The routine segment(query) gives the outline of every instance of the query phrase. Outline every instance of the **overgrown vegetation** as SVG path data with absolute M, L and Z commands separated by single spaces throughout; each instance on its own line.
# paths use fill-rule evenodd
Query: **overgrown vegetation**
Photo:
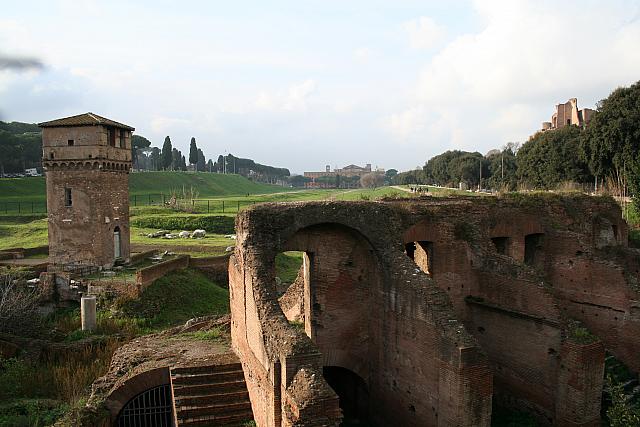
M 77 346 L 58 355 L 52 354 L 45 355 L 44 360 L 34 363 L 24 359 L 4 359 L 0 363 L 0 426 L 29 426 L 50 425 L 64 413 L 83 396 L 87 394 L 89 386 L 98 377 L 105 374 L 108 369 L 112 355 L 120 344 L 119 339 L 109 338 L 90 344 Z
M 202 341 L 212 341 L 216 342 L 221 340 L 225 334 L 221 328 L 217 327 L 212 328 L 207 330 L 203 330 L 181 334 L 180 336 Z
M 123 316 L 144 321 L 145 325 L 153 329 L 158 329 L 182 323 L 192 318 L 206 315 L 227 313 L 229 309 L 229 301 L 228 290 L 218 286 L 206 278 L 202 273 L 192 269 L 183 269 L 171 273 L 157 280 L 144 291 L 140 298 L 124 302 L 121 307 Z
M 591 333 L 581 322 L 573 320 L 568 322 L 567 329 L 568 339 L 576 343 L 585 345 L 586 344 L 590 344 L 599 341 L 599 338 Z
M 625 392 L 623 384 L 613 379 L 612 375 L 607 375 L 605 379 L 605 390 L 610 400 L 610 404 L 606 412 L 610 427 L 619 427 L 640 426 L 640 407 L 637 402 L 630 401 Z
M 42 292 L 41 288 L 33 286 L 29 286 L 26 281 L 28 272 L 22 269 L 14 269 L 0 268 L 0 332 L 18 334 L 24 334 L 36 328 L 39 325 L 37 312 Z
M 293 283 L 295 280 L 302 264 L 303 252 L 289 251 L 277 255 L 275 260 L 276 270 L 276 276 L 280 278 L 283 283 Z
M 208 215 L 176 214 L 174 215 L 153 215 L 139 216 L 135 217 L 131 220 L 131 224 L 137 227 L 162 229 L 171 230 L 188 230 L 203 229 L 209 233 L 226 234 L 234 234 L 235 218 L 227 216 Z

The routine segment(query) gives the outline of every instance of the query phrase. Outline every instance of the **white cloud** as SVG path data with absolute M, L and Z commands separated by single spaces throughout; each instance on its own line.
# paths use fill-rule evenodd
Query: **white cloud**
M 446 33 L 445 28 L 437 23 L 429 17 L 424 17 L 424 16 L 417 19 L 405 22 L 402 26 L 403 30 L 407 33 L 409 40 L 410 46 L 415 49 L 429 49 L 433 47 L 443 39 Z
M 275 112 L 276 111 L 306 111 L 308 104 L 308 99 L 316 89 L 316 84 L 314 79 L 310 79 L 290 85 L 286 91 L 270 92 L 265 90 L 260 91 L 253 104 L 256 109 Z
M 356 60 L 360 62 L 367 62 L 372 59 L 375 55 L 375 51 L 373 49 L 366 47 L 362 47 L 357 49 L 356 49 L 353 54 Z
M 407 109 L 404 111 L 390 115 L 383 120 L 383 126 L 401 141 L 406 141 L 413 136 L 422 132 L 427 127 L 427 110 L 423 105 L 419 105 Z
M 151 130 L 159 134 L 163 134 L 168 132 L 170 130 L 174 130 L 177 128 L 188 128 L 192 123 L 190 120 L 172 117 L 156 116 L 151 119 Z
M 633 83 L 640 75 L 640 50 L 636 47 L 640 36 L 640 20 L 628 20 L 634 13 L 625 2 L 602 3 L 570 1 L 559 3 L 548 0 L 527 0 L 506 2 L 494 0 L 478 0 L 473 3 L 483 25 L 478 32 L 459 35 L 437 51 L 423 67 L 413 91 L 415 97 L 408 99 L 405 109 L 382 120 L 399 140 L 413 132 L 415 140 L 439 144 L 441 148 L 431 154 L 437 154 L 447 148 L 471 149 L 481 151 L 501 146 L 508 141 L 524 141 L 552 114 L 554 105 L 576 96 L 581 107 L 591 107 L 616 87 Z M 428 33 L 429 24 L 422 25 L 414 21 L 406 27 L 412 35 L 420 33 L 419 27 Z M 431 38 L 415 37 L 417 41 Z

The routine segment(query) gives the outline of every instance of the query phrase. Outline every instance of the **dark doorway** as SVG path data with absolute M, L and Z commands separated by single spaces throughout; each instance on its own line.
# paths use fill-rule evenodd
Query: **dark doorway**
M 537 264 L 541 258 L 543 246 L 543 242 L 544 234 L 540 233 L 536 233 L 534 234 L 530 234 L 525 236 L 525 249 L 524 260 L 526 264 L 531 265 Z
M 504 255 L 508 255 L 508 251 L 510 243 L 510 241 L 509 237 L 495 237 L 491 239 L 495 247 L 496 251 L 500 254 Z
M 406 244 L 405 245 L 405 252 L 408 257 L 413 260 L 415 255 L 416 246 L 415 242 L 410 242 Z
M 117 225 L 114 230 L 114 257 L 116 260 L 120 258 L 121 258 L 121 238 L 120 229 Z
M 344 418 L 341 425 L 345 427 L 358 426 L 370 426 L 369 409 L 369 395 L 366 384 L 362 378 L 350 370 L 341 367 L 329 366 L 323 367 L 323 374 L 325 379 L 338 396 L 341 410 L 342 409 Z
M 123 408 L 118 416 L 116 426 L 121 427 L 170 427 L 174 426 L 171 391 L 170 385 L 166 384 L 145 391 L 132 398 Z

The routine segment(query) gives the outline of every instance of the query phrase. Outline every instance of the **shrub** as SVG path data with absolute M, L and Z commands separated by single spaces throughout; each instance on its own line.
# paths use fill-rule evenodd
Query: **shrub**
M 131 224 L 137 227 L 173 230 L 188 230 L 203 229 L 209 233 L 224 234 L 234 234 L 235 221 L 234 218 L 229 216 L 209 215 L 147 215 L 132 219 Z
M 15 427 L 49 426 L 54 424 L 69 409 L 68 405 L 54 400 L 23 399 L 0 405 L 0 426 Z
M 619 427 L 636 426 L 640 425 L 640 408 L 628 400 L 622 384 L 613 380 L 611 376 L 607 374 L 605 381 L 605 390 L 611 400 L 611 404 L 606 413 L 611 427 Z

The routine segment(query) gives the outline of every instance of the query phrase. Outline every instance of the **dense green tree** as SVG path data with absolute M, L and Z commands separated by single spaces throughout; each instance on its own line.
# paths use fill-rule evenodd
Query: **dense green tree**
M 178 149 L 174 148 L 172 150 L 172 157 L 171 168 L 169 169 L 177 171 L 181 170 L 181 166 L 182 156 L 181 152 Z
M 501 150 L 495 150 L 487 155 L 489 177 L 487 181 L 488 187 L 495 190 L 504 190 L 513 191 L 517 189 L 517 165 L 515 152 L 517 148 L 516 144 L 510 143 Z
M 211 158 L 207 161 L 206 170 L 208 172 L 213 172 L 215 171 L 214 166 L 214 164 Z
M 427 162 L 424 168 L 424 177 L 422 181 L 427 181 L 414 183 L 429 183 L 444 186 L 457 187 L 461 181 L 465 183 L 471 187 L 478 187 L 480 178 L 480 169 L 482 166 L 482 175 L 483 181 L 489 177 L 489 162 L 485 159 L 481 153 L 475 152 L 474 153 L 457 150 L 448 151 L 432 158 Z
M 427 184 L 427 178 L 425 172 L 421 169 L 416 170 L 412 170 L 405 172 L 400 173 L 393 178 L 393 183 L 399 185 L 422 184 Z M 434 183 L 431 179 L 428 183 Z
M 195 137 L 192 137 L 190 142 L 189 159 L 189 163 L 193 165 L 197 164 L 198 160 L 198 149 L 196 143 Z
M 132 163 L 134 168 L 139 168 L 138 155 L 139 152 L 150 147 L 152 143 L 148 139 L 140 135 L 131 135 L 131 141 Z
M 189 170 L 188 169 L 186 163 L 186 159 L 184 155 L 181 156 L 180 170 L 185 171 Z
M 294 187 L 304 187 L 306 183 L 310 182 L 312 180 L 309 178 L 305 177 L 302 175 L 295 175 L 290 177 L 288 181 L 289 181 L 290 185 Z
M 173 157 L 172 156 L 172 144 L 169 136 L 166 136 L 163 144 L 162 151 L 162 161 L 161 168 L 165 170 L 171 169 L 172 161 Z
M 206 169 L 206 160 L 204 154 L 201 149 L 197 149 L 197 160 L 196 167 L 197 171 L 205 171 Z
M 590 175 L 586 164 L 578 155 L 580 146 L 581 130 L 575 126 L 566 126 L 557 130 L 538 133 L 530 138 L 518 151 L 516 158 L 517 166 L 517 175 L 520 182 L 534 188 L 551 189 L 564 182 L 573 182 L 582 183 L 590 181 Z
M 597 111 L 585 131 L 581 143 L 581 152 L 583 157 L 587 162 L 592 175 L 602 178 L 612 178 L 616 180 L 627 182 L 634 197 L 634 203 L 638 206 L 638 196 L 640 192 L 640 81 L 628 87 L 620 88 L 615 90 L 605 99 L 598 103 Z
M 161 150 L 157 147 L 152 147 L 151 153 L 150 156 L 151 165 L 150 169 L 156 171 L 163 169 Z
M 13 173 L 22 172 L 27 168 L 36 168 L 41 167 L 42 153 L 42 141 L 40 129 L 37 125 L 28 123 L 14 122 L 7 123 L 0 121 L 0 173 Z
M 235 157 L 234 155 L 229 154 L 224 157 L 220 155 L 217 162 L 214 163 L 214 169 L 219 172 L 236 173 L 260 182 L 269 182 L 273 183 L 285 180 L 290 174 L 289 170 L 285 168 L 280 168 L 264 165 L 257 163 L 251 159 Z M 226 161 L 226 170 L 224 164 Z

